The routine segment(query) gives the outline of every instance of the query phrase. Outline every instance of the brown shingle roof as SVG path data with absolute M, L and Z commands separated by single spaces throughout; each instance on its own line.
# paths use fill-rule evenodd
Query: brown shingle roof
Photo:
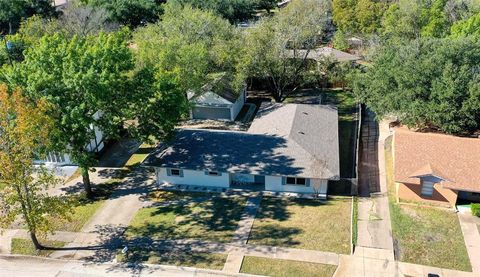
M 431 175 L 446 180 L 442 182 L 444 187 L 458 190 L 473 191 L 480 191 L 480 139 L 476 138 L 464 138 L 441 134 L 413 132 L 405 128 L 397 128 L 394 136 L 395 181 L 400 182 L 416 184 L 420 184 L 419 176 Z

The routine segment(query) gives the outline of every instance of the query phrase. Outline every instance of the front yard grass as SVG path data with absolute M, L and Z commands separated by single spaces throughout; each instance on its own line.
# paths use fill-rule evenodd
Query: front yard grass
M 245 256 L 242 265 L 240 272 L 250 274 L 271 276 L 278 277 L 286 277 L 295 276 L 310 277 L 308 276 L 317 277 L 329 277 L 333 275 L 337 266 L 331 265 L 293 261 L 257 257 Z
M 246 202 L 246 198 L 241 196 L 213 196 L 206 194 L 199 194 L 198 197 L 188 198 L 185 201 L 181 200 L 177 203 L 173 203 L 167 206 L 154 206 L 141 209 L 135 216 L 127 230 L 126 234 L 129 239 L 140 238 L 145 237 L 153 239 L 182 239 L 187 238 L 223 242 L 230 242 L 232 238 L 245 207 Z
M 392 229 L 397 256 L 401 261 L 445 268 L 467 271 L 471 271 L 471 266 L 464 242 L 463 236 L 457 216 L 454 212 L 438 208 L 422 205 L 405 205 L 395 203 L 394 173 L 391 140 L 386 142 L 386 149 L 385 153 L 387 180 L 388 183 Z
M 11 254 L 16 254 L 36 256 L 41 256 L 46 257 L 56 250 L 36 250 L 31 240 L 30 239 L 16 238 L 11 239 Z M 41 241 L 41 245 L 58 248 L 65 246 L 65 242 L 55 241 Z
M 159 264 L 190 267 L 218 270 L 222 270 L 227 258 L 227 254 L 217 254 L 215 253 L 211 254 L 195 252 L 167 251 L 151 251 L 143 249 L 131 249 L 132 253 L 127 257 L 123 254 L 117 254 L 117 261 L 122 262 L 140 262 L 152 264 Z
M 301 199 L 285 199 L 268 197 L 264 197 L 253 226 L 248 243 L 252 244 L 298 248 L 348 254 L 350 253 L 350 244 L 351 234 L 350 230 L 351 222 L 351 198 L 342 197 L 336 198 L 323 202 L 317 200 Z

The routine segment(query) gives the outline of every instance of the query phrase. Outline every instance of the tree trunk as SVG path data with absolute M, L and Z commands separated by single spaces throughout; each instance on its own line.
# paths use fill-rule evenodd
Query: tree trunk
M 88 168 L 81 168 L 82 177 L 85 188 L 87 198 L 92 199 L 94 195 L 93 194 L 93 193 L 89 176 Z
M 45 248 L 45 247 L 40 244 L 38 240 L 34 231 L 31 231 L 30 234 L 31 239 L 34 245 L 37 250 L 41 250 Z

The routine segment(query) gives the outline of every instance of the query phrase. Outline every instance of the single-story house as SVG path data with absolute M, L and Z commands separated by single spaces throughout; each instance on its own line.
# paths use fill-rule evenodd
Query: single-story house
M 250 188 L 269 191 L 307 193 L 318 193 L 326 197 L 329 180 L 339 180 L 339 150 L 337 110 L 329 106 L 297 104 L 267 104 L 262 106 L 250 128 L 247 132 L 236 131 L 185 129 L 177 130 L 176 137 L 171 144 L 162 145 L 145 159 L 144 165 L 155 169 L 158 184 L 173 184 L 207 186 L 230 188 Z
M 246 84 L 238 91 L 234 90 L 231 86 L 227 78 L 223 77 L 219 77 L 210 84 L 205 85 L 200 92 L 189 91 L 187 94 L 188 99 L 192 106 L 190 113 L 192 119 L 217 119 L 234 121 L 244 104 L 246 97 Z
M 337 62 L 355 62 L 361 60 L 360 56 L 353 55 L 349 53 L 335 49 L 331 47 L 319 47 L 321 48 L 312 49 L 307 53 L 308 50 L 303 49 L 294 51 L 290 50 L 289 54 L 293 57 L 302 58 L 307 54 L 307 59 L 316 61 L 317 62 L 324 60 L 325 58 L 329 58 Z
M 69 154 L 63 153 L 50 152 L 43 160 L 38 159 L 33 162 L 39 164 L 44 164 L 48 166 L 55 166 L 72 165 L 73 162 Z M 87 151 L 94 153 L 99 153 L 105 148 L 104 136 L 103 132 L 96 126 L 92 124 L 90 127 L 93 137 L 89 143 L 85 147 Z M 96 112 L 93 116 L 95 120 L 99 119 L 101 116 L 101 112 Z
M 442 134 L 414 132 L 402 127 L 396 129 L 393 140 L 396 192 L 398 200 L 418 201 L 454 207 L 459 200 L 474 201 L 480 201 L 480 139 L 460 137 Z

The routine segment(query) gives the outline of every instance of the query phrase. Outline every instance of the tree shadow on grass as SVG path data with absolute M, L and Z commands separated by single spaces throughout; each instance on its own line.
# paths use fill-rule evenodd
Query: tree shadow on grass
M 273 223 L 260 226 L 256 226 L 250 235 L 250 240 L 256 244 L 271 246 L 293 246 L 301 244 L 299 241 L 295 240 L 295 236 L 300 234 L 303 232 L 300 228 L 292 227 L 285 227 L 278 224 Z

